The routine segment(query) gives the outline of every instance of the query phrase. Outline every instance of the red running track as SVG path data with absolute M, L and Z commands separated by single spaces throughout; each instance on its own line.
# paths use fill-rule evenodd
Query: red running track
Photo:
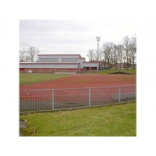
M 132 85 L 136 85 L 136 75 L 116 74 L 109 74 L 105 75 L 93 74 L 77 74 L 67 77 L 61 78 L 54 80 L 47 81 L 29 85 L 21 86 L 20 85 L 20 90 L 33 90 L 50 89 L 67 88 L 78 88 L 95 87 L 102 87 L 115 86 Z

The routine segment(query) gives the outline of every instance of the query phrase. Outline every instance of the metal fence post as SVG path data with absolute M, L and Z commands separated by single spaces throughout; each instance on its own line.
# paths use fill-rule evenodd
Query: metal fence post
M 118 92 L 118 103 L 120 103 L 120 98 L 121 100 L 120 93 L 120 87 L 119 85 Z
M 54 110 L 54 88 L 52 91 L 52 110 Z
M 91 89 L 89 87 L 89 108 L 91 105 L 91 93 L 90 95 Z

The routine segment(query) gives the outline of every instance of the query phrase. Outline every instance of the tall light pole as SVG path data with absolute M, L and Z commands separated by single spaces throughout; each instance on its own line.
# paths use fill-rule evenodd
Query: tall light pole
M 97 41 L 97 61 L 99 61 L 99 46 L 100 36 L 98 36 L 96 37 Z

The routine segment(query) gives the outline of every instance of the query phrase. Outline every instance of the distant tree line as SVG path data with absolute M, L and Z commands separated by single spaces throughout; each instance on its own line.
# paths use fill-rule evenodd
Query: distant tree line
M 19 62 L 34 62 L 35 57 L 36 57 L 39 52 L 38 48 L 33 47 L 29 47 L 26 51 L 23 47 L 23 49 L 19 51 Z
M 105 43 L 104 43 L 102 47 L 99 51 L 99 55 L 98 54 L 98 52 L 94 50 L 89 50 L 87 56 L 89 59 L 89 61 L 98 61 L 102 62 L 102 63 L 104 67 L 113 68 L 117 69 L 123 67 L 120 65 L 124 63 L 124 67 L 127 68 L 136 68 L 135 64 L 135 60 L 137 48 L 137 44 L 136 37 L 137 36 L 130 38 L 127 36 L 125 36 L 123 40 L 122 44 L 115 44 L 111 42 Z M 97 55 L 100 58 L 98 59 Z

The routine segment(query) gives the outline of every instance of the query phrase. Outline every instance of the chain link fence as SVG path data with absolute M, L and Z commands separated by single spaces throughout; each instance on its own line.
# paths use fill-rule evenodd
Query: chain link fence
M 91 88 L 72 88 L 56 89 L 36 90 L 24 90 L 20 91 L 20 112 L 37 111 L 55 110 L 69 108 L 89 107 L 96 106 L 105 105 L 109 105 L 121 103 L 128 102 L 136 100 L 136 85 L 132 85 L 130 86 L 123 86 L 111 87 Z

